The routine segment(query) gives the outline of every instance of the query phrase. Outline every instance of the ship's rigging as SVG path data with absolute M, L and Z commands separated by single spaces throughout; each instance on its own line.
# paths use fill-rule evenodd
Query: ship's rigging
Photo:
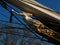
M 59 43 L 60 42 L 60 38 L 59 39 L 60 35 L 59 35 L 60 33 L 59 33 L 59 30 L 58 31 L 56 31 L 57 29 L 56 28 L 60 29 L 60 17 L 59 14 L 58 14 L 52 10 L 53 9 L 49 10 L 49 8 L 46 7 L 44 8 L 44 6 L 42 6 L 42 7 L 40 5 L 38 5 L 39 3 L 36 4 L 36 3 L 32 3 L 28 1 L 25 2 L 25 1 L 17 0 L 17 2 L 15 2 L 16 0 L 15 1 L 14 0 L 12 1 L 12 0 L 6 0 L 6 2 L 4 0 L 0 1 L 2 6 L 6 9 L 11 13 L 11 16 L 10 16 L 10 23 L 12 23 L 12 17 L 14 16 L 18 21 L 21 21 L 15 15 L 13 15 L 14 13 L 20 15 L 20 16 L 23 15 L 24 16 L 25 14 L 30 16 L 27 16 L 29 20 L 26 20 L 26 18 L 24 17 L 25 18 L 24 20 L 25 20 L 25 21 L 30 28 L 27 27 L 25 27 L 28 28 L 29 31 L 31 29 L 32 33 L 34 33 L 40 39 L 39 36 L 38 36 L 35 33 L 36 32 L 37 34 L 40 34 L 42 35 L 50 40 L 48 42 L 52 41 L 51 42 L 54 42 L 55 43 L 56 41 Z M 12 8 L 13 8 L 7 5 L 7 3 L 6 2 L 8 2 L 18 7 L 18 8 L 21 8 L 23 11 L 25 11 L 25 13 L 24 12 L 23 13 L 19 13 L 15 11 L 15 9 Z M 48 25 L 50 25 L 51 24 L 52 27 L 54 27 L 54 29 L 48 26 L 47 28 L 47 25 L 46 25 L 47 22 L 45 21 L 45 18 L 47 18 L 47 21 L 48 21 Z M 39 20 L 37 20 L 30 17 L 31 16 L 34 15 L 35 17 L 38 17 L 38 19 L 39 19 L 39 18 L 42 19 L 39 21 Z M 46 12 L 43 13 L 43 10 L 46 9 L 46 11 L 49 11 L 49 13 L 48 14 L 45 14 Z M 33 11 L 29 9 L 34 6 L 36 7 L 37 6 L 36 10 L 35 8 L 31 8 L 34 9 Z M 41 12 L 37 9 L 39 7 L 43 8 L 41 11 Z M 44 14 L 47 15 L 44 19 L 41 18 L 41 16 L 44 17 Z M 20 4 L 22 7 L 19 7 L 19 5 L 17 5 L 18 3 L 22 3 Z M 31 7 L 28 7 L 27 8 L 23 6 L 31 6 Z M 11 8 L 10 10 L 7 8 L 7 6 Z M 9 28 L 17 28 L 17 27 L 9 27 Z M 8 27 L 3 27 L 3 28 L 8 28 Z M 39 14 L 41 14 L 41 16 L 39 16 Z M 50 13 L 50 11 L 53 13 Z M 18 29 L 21 29 L 21 28 L 18 28 Z M 22 6 L 21 4 L 23 4 Z M 37 12 L 35 12 L 37 10 Z M 53 19 L 52 21 L 51 19 Z M 56 30 L 54 30 L 55 28 Z M 17 2 L 19 2 L 17 3 Z M 16 5 L 15 4 L 16 3 Z M 32 4 L 30 5 L 30 4 Z M 37 13 L 37 12 L 39 12 Z M 49 14 L 51 14 L 49 15 Z M 58 16 L 56 17 L 56 16 Z M 42 21 L 40 22 L 40 21 Z M 33 22 L 31 23 L 31 22 Z M 41 22 L 43 22 L 41 23 Z M 43 24 L 41 25 L 41 24 Z M 34 1 L 35 2 L 35 1 Z M 14 3 L 13 2 L 14 2 Z M 25 3 L 25 4 L 24 3 Z M 35 4 L 35 5 L 34 5 Z M 13 10 L 12 9 L 13 9 Z M 38 15 L 38 16 L 37 16 Z M 43 15 L 43 16 L 42 15 Z M 48 16 L 49 15 L 49 16 Z M 51 15 L 51 16 L 50 15 Z M 53 16 L 52 16 L 53 15 Z M 55 15 L 55 16 L 54 16 Z M 47 17 L 48 17 L 48 18 Z M 29 19 L 30 18 L 30 19 Z M 56 20 L 56 21 L 55 20 Z M 45 22 L 44 21 L 45 21 Z M 23 24 L 23 23 L 22 23 Z M 26 26 L 26 25 L 25 25 Z M 49 28 L 48 27 L 49 27 Z M 51 29 L 50 28 L 51 28 Z M 52 39 L 52 40 L 51 40 Z

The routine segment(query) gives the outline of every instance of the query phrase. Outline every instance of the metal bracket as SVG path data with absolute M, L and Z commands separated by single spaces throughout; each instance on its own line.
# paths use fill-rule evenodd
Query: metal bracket
M 25 12 L 18 12 L 12 9 L 11 11 L 21 16 L 27 16 L 31 17 L 33 15 L 31 13 Z
M 34 30 L 40 33 L 42 33 L 42 34 L 52 38 L 53 39 L 58 40 L 56 41 L 60 42 L 60 37 L 59 33 L 56 32 L 51 29 L 50 29 L 43 24 L 39 21 L 32 18 L 29 16 L 33 16 L 30 14 L 25 12 L 19 13 L 13 10 L 12 9 L 13 12 L 19 15 L 24 16 L 24 19 L 27 24 L 28 26 L 29 24 L 29 28 L 30 27 Z

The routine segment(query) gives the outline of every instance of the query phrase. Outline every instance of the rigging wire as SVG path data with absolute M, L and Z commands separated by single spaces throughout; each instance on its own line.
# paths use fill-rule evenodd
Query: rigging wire
M 34 33 L 37 33 L 30 28 L 26 27 L 28 25 L 26 25 L 22 22 L 14 15 L 15 18 L 20 22 L 31 32 L 35 35 L 37 36 L 35 37 L 37 37 L 41 40 L 39 36 L 36 34 Z M 6 4 L 6 5 L 12 9 L 13 9 L 13 8 Z M 10 11 L 9 10 L 9 12 L 10 12 Z
M 7 18 L 10 18 L 8 17 L 4 14 L 0 12 L 0 14 Z
M 2 1 L 2 4 L 0 3 L 2 7 L 3 7 L 7 10 L 9 11 L 6 4 L 3 0 L 0 1 L 1 3 Z
M 27 27 L 26 26 L 28 25 L 26 25 L 22 22 L 20 21 L 22 20 L 19 20 L 14 14 L 14 17 L 26 27 L 26 28 L 32 32 L 32 30 L 31 30 Z M 6 4 L 6 5 L 12 9 L 13 9 L 13 8 L 9 6 Z M 36 34 L 35 35 L 38 37 Z M 10 12 L 10 11 L 9 10 L 9 12 Z M 34 33 L 35 33 L 35 32 L 34 31 Z
M 13 13 L 9 10 L 8 9 L 6 3 L 2 0 L 1 0 L 2 4 L 2 7 L 6 8 L 5 9 L 11 13 L 10 18 L 10 23 L 12 23 L 12 21 Z
M 0 5 L 6 9 L 7 9 L 7 7 L 5 3 L 1 0 L 0 3 Z M 0 12 L 0 14 L 6 17 L 6 18 L 10 18 L 8 17 L 4 14 Z M 1 4 L 1 2 L 2 2 L 2 3 Z
M 25 29 L 27 28 L 15 27 L 7 26 L 9 27 L 1 27 L 0 29 L 20 29 L 28 31 L 28 30 Z
M 21 37 L 26 37 L 34 39 L 38 39 L 38 38 L 30 36 L 20 35 L 16 33 L 8 32 L 0 31 L 0 32 L 8 34 L 16 35 L 17 36 L 21 36 L 19 37 L 23 36 Z M 48 40 L 44 40 L 42 41 L 46 41 Z
M 14 24 L 23 25 L 19 23 L 13 23 L 15 22 L 11 23 L 8 21 L 0 20 L 0 22 L 8 23 L 13 24 Z
M 30 31 L 25 28 L 20 28 L 20 27 L 2 27 L 2 28 L 0 28 L 0 30 L 2 29 L 21 29 L 21 30 Z M 47 41 L 47 40 L 44 40 L 44 41 Z M 17 32 L 17 33 L 19 33 Z M 1 31 L 0 31 L 1 32 Z M 38 38 L 37 39 L 38 39 Z M 43 40 L 43 39 L 42 39 Z
M 22 21 L 17 18 L 17 16 L 14 15 L 14 17 L 18 20 L 23 24 L 23 22 L 21 22 Z M 30 30 L 30 28 L 28 28 Z M 39 39 L 40 39 L 40 36 Z M 31 31 L 33 31 L 31 30 Z M 25 25 L 25 24 L 24 25 Z M 26 26 L 25 27 L 26 27 Z

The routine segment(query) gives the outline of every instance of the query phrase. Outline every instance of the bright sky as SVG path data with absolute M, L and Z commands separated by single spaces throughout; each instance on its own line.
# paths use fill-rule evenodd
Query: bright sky
M 42 4 L 53 9 L 57 12 L 60 12 L 60 0 L 35 0 Z M 9 21 L 9 17 L 10 13 L 0 5 L 0 20 L 4 20 Z M 14 18 L 13 18 L 14 22 L 19 22 Z M 20 12 L 20 10 L 14 7 L 16 10 Z M 19 16 L 18 18 L 20 18 Z M 44 45 L 43 43 L 42 45 Z M 50 45 L 52 45 L 51 43 Z M 5 16 L 4 17 L 4 15 L 5 15 Z M 1 38 L 0 37 L 0 39 L 1 39 Z
M 40 3 L 41 3 L 47 6 L 48 7 L 52 8 L 53 9 L 58 12 L 60 12 L 60 0 L 35 0 L 38 1 Z

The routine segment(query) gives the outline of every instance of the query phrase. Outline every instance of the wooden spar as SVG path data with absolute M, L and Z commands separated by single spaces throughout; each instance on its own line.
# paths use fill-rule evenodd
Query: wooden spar
M 27 12 L 31 13 L 36 17 L 43 23 L 48 26 L 48 27 L 53 29 L 58 32 L 60 32 L 59 29 L 60 31 L 60 14 L 59 14 L 52 10 L 40 4 L 35 1 L 30 1 L 26 0 L 28 1 L 24 0 L 3 0 L 6 1 L 9 3 L 14 5 L 24 11 Z M 50 26 L 49 27 L 49 25 L 50 25 Z
M 49 23 L 52 23 L 55 22 L 58 23 L 60 25 L 60 17 L 59 14 L 51 10 L 46 8 L 46 7 L 40 5 L 40 4 L 38 4 L 35 2 L 34 3 L 28 2 L 27 1 L 22 1 L 22 0 L 4 0 L 7 1 L 9 3 L 15 5 L 17 7 L 26 12 L 32 13 L 34 16 L 38 17 L 39 19 L 42 19 L 44 21 Z M 60 42 L 60 38 L 57 37 L 60 36 L 59 34 L 55 33 L 56 32 L 51 30 L 49 31 L 49 30 L 42 30 L 38 32 L 48 36 L 52 38 L 53 38 Z M 54 35 L 53 36 L 51 36 L 52 31 Z M 28 23 L 29 22 L 29 20 L 27 21 L 28 24 L 30 24 L 30 23 Z M 37 25 L 37 26 L 35 26 L 35 27 L 40 27 Z M 50 32 L 50 35 L 49 32 Z M 57 35 L 57 36 L 54 36 Z M 49 21 L 51 21 L 49 22 Z M 52 21 L 54 21 L 52 22 Z M 37 28 L 37 29 L 39 29 Z M 47 31 L 45 32 L 45 31 Z M 30 25 L 31 26 L 31 25 Z M 34 27 L 34 26 L 33 27 Z M 41 31 L 42 31 L 42 32 Z
M 60 22 L 60 18 L 59 14 L 53 11 L 42 6 L 36 4 L 36 2 L 34 3 L 30 3 L 26 1 L 20 0 L 8 0 L 6 1 L 16 6 L 24 11 L 29 12 L 36 15 L 37 13 L 37 17 L 38 15 L 41 19 L 43 17 L 45 18 L 43 19 L 48 18 L 47 20 L 50 18 L 54 20 L 52 21 L 57 20 L 59 22 Z

